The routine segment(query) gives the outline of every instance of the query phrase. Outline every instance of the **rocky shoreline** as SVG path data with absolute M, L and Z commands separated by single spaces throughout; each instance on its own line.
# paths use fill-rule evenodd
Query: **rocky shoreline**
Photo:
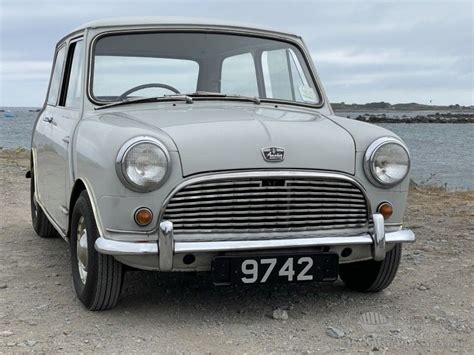
M 407 116 L 408 115 L 394 116 L 388 116 L 384 113 L 371 114 L 367 113 L 356 116 L 354 119 L 361 121 L 373 123 L 448 123 L 452 124 L 454 123 L 458 124 L 463 123 L 474 123 L 474 113 L 441 113 L 437 112 L 439 113 L 425 115 Z

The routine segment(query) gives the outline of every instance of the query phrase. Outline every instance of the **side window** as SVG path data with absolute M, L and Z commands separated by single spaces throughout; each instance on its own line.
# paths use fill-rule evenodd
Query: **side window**
M 65 45 L 57 52 L 54 64 L 54 68 L 52 72 L 51 82 L 47 99 L 47 103 L 52 105 L 56 105 L 60 87 L 61 77 L 64 62 L 65 54 Z
M 223 62 L 221 74 L 221 92 L 227 94 L 232 94 L 248 96 L 258 96 L 258 90 L 257 79 L 253 57 L 250 53 L 246 53 L 226 58 Z
M 309 85 L 300 63 L 295 53 L 289 49 L 280 49 L 278 50 L 266 51 L 262 53 L 262 68 L 264 80 L 266 96 L 268 98 L 272 98 L 288 100 L 293 100 L 303 102 L 317 102 L 317 96 L 315 90 Z
M 60 105 L 70 108 L 79 108 L 82 95 L 82 82 L 84 67 L 84 52 L 83 40 L 71 44 L 69 48 L 68 58 L 64 85 L 65 91 L 62 97 Z

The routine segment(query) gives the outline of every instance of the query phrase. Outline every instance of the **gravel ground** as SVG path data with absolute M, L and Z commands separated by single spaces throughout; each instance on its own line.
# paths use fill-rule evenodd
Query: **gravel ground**
M 29 181 L 23 178 L 28 165 L 26 152 L 0 152 L 0 353 L 21 352 L 109 352 L 257 353 L 377 352 L 382 353 L 473 353 L 474 309 L 473 285 L 474 263 L 474 192 L 449 193 L 434 189 L 416 189 L 411 192 L 405 224 L 415 230 L 418 241 L 404 249 L 399 273 L 390 288 L 378 294 L 360 294 L 346 290 L 342 284 L 267 285 L 255 287 L 213 287 L 207 274 L 164 274 L 136 271 L 126 273 L 124 292 L 115 310 L 97 313 L 86 311 L 76 299 L 71 282 L 68 246 L 62 239 L 42 239 L 36 236 L 30 224 L 29 195 Z

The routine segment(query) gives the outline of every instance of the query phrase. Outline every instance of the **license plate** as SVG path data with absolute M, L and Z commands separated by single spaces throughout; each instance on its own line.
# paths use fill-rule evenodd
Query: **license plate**
M 280 282 L 330 281 L 335 281 L 338 276 L 338 255 L 333 253 L 315 253 L 311 254 L 275 255 L 243 256 L 222 256 L 214 258 L 212 264 L 212 276 L 215 285 L 227 285 L 239 283 L 246 284 L 266 283 L 275 281 Z

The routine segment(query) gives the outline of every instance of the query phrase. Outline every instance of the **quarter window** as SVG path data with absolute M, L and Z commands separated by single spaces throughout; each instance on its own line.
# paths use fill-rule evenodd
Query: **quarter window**
M 264 51 L 261 58 L 262 62 L 262 69 L 265 87 L 266 97 L 271 98 L 303 102 L 316 103 L 318 100 L 315 90 L 309 84 L 297 56 L 293 50 L 289 49 L 277 49 L 279 50 Z
M 49 91 L 47 99 L 47 103 L 51 105 L 56 105 L 60 87 L 61 77 L 64 62 L 65 54 L 65 45 L 58 50 L 54 64 Z
M 84 65 L 84 57 L 83 52 L 84 50 L 83 41 L 77 41 L 70 45 L 68 60 L 68 64 L 67 68 L 68 72 L 66 77 L 67 85 L 64 97 L 65 97 L 63 106 L 70 108 L 79 108 L 81 100 L 82 92 L 82 88 Z

